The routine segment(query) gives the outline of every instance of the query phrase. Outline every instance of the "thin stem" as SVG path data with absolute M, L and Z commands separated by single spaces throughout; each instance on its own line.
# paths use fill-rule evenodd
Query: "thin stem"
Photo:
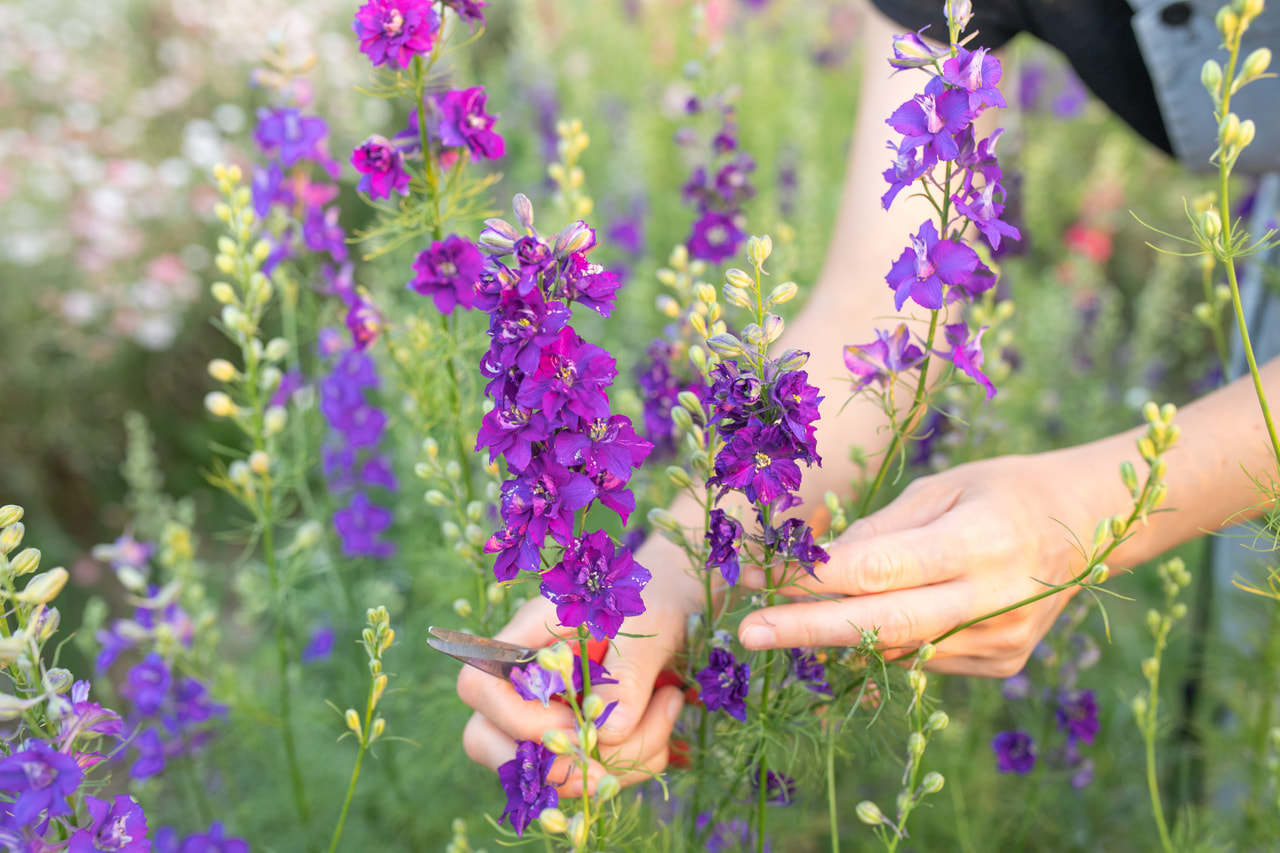
M 1147 784 L 1152 806 L 1152 810 L 1160 838 L 1162 850 L 1166 853 L 1173 853 L 1174 849 L 1165 818 L 1158 782 L 1156 762 L 1156 725 L 1158 714 L 1159 695 L 1158 691 L 1159 679 L 1159 664 L 1164 646 L 1168 628 L 1167 623 L 1162 626 L 1156 642 L 1154 659 L 1157 664 L 1149 678 L 1150 685 L 1149 690 L 1147 718 L 1143 722 L 1143 731 L 1145 746 Z
M 840 849 L 838 806 L 835 777 L 835 742 L 838 729 L 838 715 L 833 714 L 834 708 L 828 707 L 827 722 L 826 766 L 828 809 L 832 853 L 839 853 Z
M 337 824 L 334 831 L 329 848 L 329 853 L 335 853 L 342 835 L 350 806 L 353 800 L 364 757 L 368 749 L 374 708 L 374 689 L 372 684 L 367 698 L 363 729 L 359 736 L 360 744 L 357 756 Z

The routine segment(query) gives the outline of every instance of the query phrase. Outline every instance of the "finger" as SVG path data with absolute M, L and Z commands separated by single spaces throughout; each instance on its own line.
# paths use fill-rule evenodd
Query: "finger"
M 516 753 L 516 741 L 480 714 L 476 713 L 472 715 L 464 728 L 463 737 L 464 751 L 470 759 L 483 766 L 495 771 L 503 764 L 513 759 Z
M 974 596 L 971 585 L 962 581 L 877 594 L 826 601 L 794 603 L 761 609 L 746 616 L 739 627 L 739 637 L 744 647 L 751 650 L 824 646 L 854 646 L 861 643 L 864 631 L 875 631 L 881 645 L 890 649 L 918 646 L 962 623 L 973 610 Z
M 606 654 L 603 664 L 617 684 L 605 684 L 593 689 L 606 703 L 617 702 L 599 732 L 601 746 L 615 746 L 636 737 L 642 721 L 647 718 L 650 706 L 654 704 L 654 685 L 659 674 L 672 659 L 672 650 L 668 643 L 670 634 L 648 628 L 645 633 L 654 632 L 657 636 L 616 639 Z

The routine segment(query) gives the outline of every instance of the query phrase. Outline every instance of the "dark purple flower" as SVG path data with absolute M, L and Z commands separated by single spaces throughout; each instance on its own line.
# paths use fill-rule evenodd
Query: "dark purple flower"
M 1037 757 L 1034 742 L 1030 735 L 1020 730 L 1011 730 L 998 733 L 992 741 L 991 746 L 997 757 L 998 770 L 1003 773 L 1015 772 L 1021 775 L 1025 775 L 1034 769 Z
M 487 4 L 482 0 L 444 0 L 445 5 L 455 11 L 461 19 L 466 21 L 470 24 L 484 24 L 484 18 L 481 9 Z
M 123 735 L 123 722 L 118 714 L 89 700 L 90 683 L 86 681 L 76 681 L 73 685 L 68 698 L 59 697 L 61 708 L 59 723 L 58 745 L 61 751 L 68 752 L 79 738 L 96 736 L 118 738 Z
M 225 837 L 221 821 L 214 821 L 210 826 L 208 833 L 191 835 L 183 840 L 177 853 L 250 853 L 250 845 L 243 839 Z
M 173 695 L 173 706 L 172 713 L 164 718 L 167 727 L 172 731 L 187 729 L 193 724 L 203 722 L 216 716 L 224 716 L 228 710 L 226 706 L 212 701 L 205 685 L 197 678 L 182 678 L 177 682 Z
M 602 266 L 588 262 L 586 255 L 580 252 L 574 252 L 565 261 L 563 273 L 563 296 L 567 301 L 580 304 L 605 317 L 610 317 L 615 306 L 616 293 L 622 284 L 617 274 L 603 270 Z
M 567 545 L 573 540 L 574 512 L 588 505 L 595 497 L 597 490 L 591 479 L 558 463 L 548 453 L 534 458 L 528 468 L 502 485 L 501 512 L 508 529 L 517 529 L 539 548 L 543 545 L 547 531 L 559 542 Z
M 322 161 L 327 160 L 322 144 L 329 131 L 325 120 L 315 116 L 305 116 L 295 107 L 284 107 L 271 110 L 265 108 L 258 110 L 259 121 L 254 132 L 254 140 L 266 156 L 278 156 L 283 166 L 289 167 L 303 159 Z
M 764 543 L 773 550 L 776 555 L 798 563 L 813 577 L 815 564 L 825 563 L 828 559 L 828 553 L 814 542 L 812 530 L 804 520 L 792 517 L 786 520 L 776 528 L 761 521 Z
M 716 424 L 723 420 L 727 421 L 721 428 L 723 432 L 731 432 L 743 426 L 757 409 L 764 390 L 764 384 L 754 372 L 742 370 L 736 361 L 718 363 L 712 368 L 711 375 L 713 383 L 707 398 L 709 424 Z
M 335 639 L 335 632 L 331 626 L 324 624 L 316 627 L 312 632 L 307 644 L 302 651 L 301 658 L 302 663 L 309 663 L 327 660 L 331 655 Z
M 706 567 L 708 571 L 719 568 L 724 580 L 731 585 L 735 585 L 740 573 L 739 547 L 744 531 L 741 522 L 720 508 L 711 510 L 708 527 L 705 535 L 709 551 Z
M 44 741 L 34 740 L 24 749 L 0 760 L 0 791 L 15 797 L 13 801 L 0 806 L 12 816 L 13 824 L 19 827 L 30 824 L 43 814 L 42 828 L 53 818 L 72 814 L 73 810 L 66 799 L 78 790 L 84 774 L 74 757 L 60 752 Z
M 490 462 L 502 458 L 506 460 L 511 471 L 522 472 L 531 464 L 533 446 L 550 438 L 552 430 L 542 412 L 513 404 L 493 409 L 484 415 L 478 435 L 475 451 L 488 447 Z
M 555 441 L 556 459 L 563 465 L 584 465 L 584 473 L 592 475 L 605 470 L 623 481 L 629 480 L 633 468 L 638 468 L 654 448 L 650 442 L 636 435 L 629 418 L 622 415 L 614 415 L 608 418 L 598 418 L 582 425 L 583 431 L 564 430 L 557 434 Z
M 820 463 L 814 447 L 815 428 L 811 425 L 820 418 L 818 405 L 824 398 L 818 395 L 818 389 L 808 382 L 807 371 L 797 370 L 783 373 L 771 387 L 771 397 L 782 413 L 780 422 L 809 452 L 809 459 Z
M 832 692 L 827 682 L 824 663 L 819 660 L 817 654 L 813 650 L 801 649 L 790 649 L 793 671 L 796 680 L 807 684 L 814 692 L 830 696 Z
M 756 849 L 755 841 L 756 835 L 747 821 L 739 818 L 715 823 L 706 839 L 706 853 L 736 853 L 740 851 Z M 712 819 L 710 814 L 704 813 L 698 816 L 696 825 L 699 832 L 704 831 Z M 770 840 L 766 837 L 763 846 L 764 853 L 771 853 L 772 849 Z
M 375 455 L 365 461 L 360 471 L 360 480 L 365 485 L 378 486 L 393 492 L 398 489 L 398 482 L 390 465 L 388 457 L 384 455 Z
M 795 795 L 796 783 L 793 778 L 781 773 L 776 773 L 772 770 L 766 769 L 766 800 L 769 804 L 784 806 L 792 804 Z M 750 774 L 754 791 L 759 791 L 759 770 L 752 770 Z
M 504 138 L 491 130 L 496 119 L 485 112 L 487 96 L 482 87 L 474 87 L 463 90 L 455 90 L 435 95 L 435 102 L 440 114 L 439 135 L 444 145 L 452 147 L 467 147 L 475 158 L 492 159 L 501 158 L 505 152 Z
M 917 367 L 925 357 L 923 350 L 911 343 L 907 325 L 901 324 L 891 333 L 878 329 L 876 341 L 868 344 L 846 346 L 844 352 L 845 365 L 854 376 L 853 393 L 857 393 L 873 381 L 879 384 L 882 389 L 896 378 L 897 373 Z
M 514 243 L 513 254 L 518 265 L 522 271 L 526 270 L 536 272 L 541 272 L 551 265 L 555 259 L 552 247 L 539 237 L 528 235 L 517 237 Z
M 644 250 L 644 227 L 642 219 L 638 216 L 622 216 L 613 222 L 606 231 L 606 236 L 609 244 L 620 251 L 633 256 L 640 256 Z
M 1003 680 L 1001 688 L 1002 695 L 1005 699 L 1014 700 L 1026 699 L 1031 694 L 1031 681 L 1025 669 Z
M 719 263 L 734 255 L 746 237 L 738 223 L 738 217 L 733 214 L 712 210 L 708 210 L 693 224 L 691 233 L 687 241 L 690 254 L 695 258 L 714 263 Z
M 568 307 L 558 301 L 546 302 L 538 288 L 523 294 L 516 289 L 504 291 L 497 307 L 491 314 L 491 352 L 497 365 L 504 369 L 516 367 L 525 374 L 531 374 L 538 369 L 543 349 L 557 340 L 571 316 Z M 528 405 L 535 408 L 541 406 L 539 402 Z
M 163 658 L 157 652 L 150 652 L 144 660 L 135 665 L 129 672 L 126 684 L 121 687 L 120 692 L 134 703 L 136 711 L 144 716 L 151 716 L 158 712 L 169 690 L 171 683 L 171 672 Z
M 135 735 L 130 744 L 137 752 L 136 760 L 129 769 L 130 777 L 141 781 L 163 771 L 166 765 L 166 748 L 158 730 L 154 728 L 148 728 Z
M 403 153 L 385 137 L 374 135 L 352 151 L 351 163 L 361 175 L 357 190 L 377 199 L 389 198 L 393 191 L 402 195 L 409 195 L 410 174 L 405 170 Z
M 954 160 L 960 151 L 955 135 L 970 125 L 974 116 L 969 105 L 969 94 L 962 90 L 945 88 L 939 78 L 933 78 L 921 94 L 899 107 L 885 122 L 905 137 L 902 144 L 906 147 L 928 147 L 939 160 Z
M 735 208 L 755 196 L 755 189 L 750 183 L 750 174 L 755 168 L 754 158 L 745 153 L 740 153 L 719 169 L 714 180 L 714 186 L 721 203 L 731 208 Z
M 584 341 L 571 327 L 562 328 L 557 338 L 542 349 L 537 369 L 521 383 L 516 400 L 520 405 L 543 410 L 555 425 L 576 427 L 578 419 L 590 421 L 610 416 L 607 389 L 616 375 L 616 361 L 604 349 Z
M 306 386 L 306 379 L 299 368 L 291 368 L 283 374 L 273 394 L 270 402 L 270 406 L 287 406 L 292 400 L 294 394 Z
M 885 279 L 895 292 L 895 307 L 900 311 L 909 297 L 923 308 L 934 310 L 943 307 L 943 285 L 963 285 L 977 267 L 979 260 L 975 252 L 966 245 L 950 240 L 940 240 L 937 230 L 932 221 L 926 221 L 911 239 L 911 244 L 893 265 Z
M 1098 708 L 1092 689 L 1065 693 L 1059 696 L 1059 701 L 1055 712 L 1058 728 L 1067 732 L 1069 741 L 1076 742 L 1092 743 L 1100 728 L 1100 722 L 1098 716 Z
M 973 51 L 960 47 L 957 56 L 946 59 L 942 65 L 942 80 L 968 93 L 970 109 L 976 111 L 984 107 L 1005 108 L 1006 102 L 997 87 L 1002 72 L 1001 64 L 997 58 L 989 54 L 985 47 Z
M 723 649 L 714 648 L 709 652 L 709 665 L 696 674 L 700 687 L 700 697 L 709 711 L 723 710 L 736 719 L 745 723 L 746 701 L 749 690 L 750 664 L 739 663 L 731 653 Z
M 458 305 L 467 310 L 472 309 L 476 296 L 476 284 L 484 270 L 486 260 L 474 244 L 456 234 L 451 234 L 443 241 L 434 242 L 430 248 L 419 253 L 413 264 L 415 275 L 407 287 L 422 295 L 430 296 L 441 313 L 448 314 Z
M 441 21 L 428 0 L 368 0 L 357 12 L 352 27 L 360 41 L 360 50 L 368 56 L 375 67 L 389 64 L 403 69 L 407 68 L 414 56 L 428 54 L 431 50 Z
M 396 551 L 392 543 L 380 541 L 379 534 L 390 526 L 393 517 L 391 511 L 371 503 L 363 492 L 357 491 L 352 496 L 347 506 L 336 511 L 333 516 L 333 523 L 342 543 L 342 551 L 345 556 L 366 556 L 381 558 L 392 556 Z
M 84 799 L 90 820 L 89 826 L 77 830 L 70 838 L 66 849 L 67 853 L 149 853 L 151 845 L 147 838 L 147 827 L 145 815 L 140 805 L 127 795 L 119 794 L 109 803 L 87 794 Z
M 726 489 L 741 490 L 751 502 L 771 503 L 776 499 L 797 489 L 800 485 L 801 473 L 796 463 L 797 449 L 789 435 L 778 425 L 765 425 L 753 416 L 748 424 L 735 432 L 717 457 L 715 463 L 715 474 L 708 481 L 708 485 L 719 485 Z
M 640 593 L 651 577 L 649 571 L 636 563 L 628 549 L 617 549 L 610 534 L 598 529 L 567 547 L 560 563 L 543 574 L 540 592 L 557 607 L 557 618 L 561 624 L 571 628 L 585 624 L 595 639 L 612 638 L 616 636 L 625 618 L 646 612 Z
M 627 524 L 631 513 L 635 510 L 635 495 L 627 486 L 627 481 L 614 476 L 606 470 L 598 473 L 592 479 L 597 489 L 597 500 L 603 506 L 615 512 L 619 517 L 623 525 Z
M 886 144 L 894 154 L 893 164 L 883 173 L 884 180 L 891 185 L 881 198 L 882 208 L 888 210 L 898 194 L 927 173 L 934 162 L 930 160 L 931 149 L 920 149 L 904 143 L 898 145 L 891 141 Z
M 947 342 L 953 347 L 950 351 L 940 355 L 952 361 L 956 368 L 976 381 L 985 389 L 986 399 L 990 400 L 997 393 L 994 385 L 980 370 L 984 360 L 984 356 L 981 346 L 981 339 L 987 327 L 983 327 L 970 338 L 968 326 L 963 323 L 945 325 L 944 330 Z
M 516 757 L 498 767 L 498 775 L 508 799 L 500 822 L 510 821 L 512 827 L 521 837 L 524 830 L 543 810 L 557 806 L 559 801 L 557 789 L 548 783 L 547 777 L 556 756 L 542 744 L 530 741 L 522 741 L 517 744 Z
M 267 168 L 259 167 L 255 169 L 251 181 L 251 188 L 253 208 L 259 218 L 264 219 L 268 216 L 273 205 L 292 206 L 295 198 L 284 180 L 284 173 L 278 163 L 273 163 Z

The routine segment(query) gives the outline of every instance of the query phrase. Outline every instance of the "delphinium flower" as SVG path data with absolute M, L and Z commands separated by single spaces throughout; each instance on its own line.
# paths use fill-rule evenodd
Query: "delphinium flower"
M 384 199 L 389 197 L 393 191 L 402 195 L 408 195 L 410 176 L 404 166 L 404 153 L 383 136 L 373 135 L 353 151 L 351 161 L 354 168 L 362 175 L 357 189 L 373 198 Z
M 389 65 L 403 69 L 408 67 L 413 58 L 430 53 L 440 26 L 440 20 L 430 0 L 369 0 L 357 11 L 352 27 L 360 41 L 360 50 L 366 54 L 375 67 Z
M 750 686 L 750 665 L 738 661 L 731 652 L 721 648 L 712 648 L 709 654 L 708 665 L 697 673 L 696 677 L 701 689 L 700 697 L 710 711 L 722 710 L 739 721 L 746 721 L 746 701 Z
M 659 455 L 668 456 L 675 452 L 675 434 L 671 418 L 681 392 L 688 392 L 701 396 L 704 390 L 704 385 L 685 359 L 679 357 L 684 348 L 679 344 L 667 339 L 656 339 L 646 348 L 645 359 L 637 368 L 637 383 L 643 404 L 645 437 L 653 443 Z
M 558 791 L 547 779 L 554 757 L 553 753 L 542 744 L 525 741 L 518 744 L 515 757 L 498 768 L 499 779 L 507 795 L 507 803 L 500 820 L 509 823 L 518 835 L 522 836 L 525 829 L 545 809 L 556 807 L 559 801 Z
M 992 741 L 991 746 L 996 755 L 998 770 L 1003 773 L 1014 773 L 1025 775 L 1031 772 L 1035 767 L 1037 755 L 1033 738 L 1026 731 L 1010 730 L 998 733 Z
M 720 263 L 737 254 L 746 238 L 744 204 L 756 194 L 749 177 L 755 168 L 754 159 L 738 147 L 736 116 L 734 106 L 714 97 L 710 107 L 715 111 L 720 122 L 711 137 L 709 163 L 696 168 L 683 190 L 685 201 L 694 205 L 697 213 L 686 244 L 692 257 L 714 263 Z M 705 107 L 695 98 L 690 112 L 699 112 Z
M 170 664 L 155 652 L 151 652 L 130 670 L 119 692 L 134 706 L 127 719 L 137 760 L 130 766 L 130 774 L 137 779 L 147 778 L 163 771 L 168 760 L 199 750 L 213 734 L 204 723 L 227 714 L 227 707 L 212 700 L 205 685 L 198 679 L 184 675 L 175 675 Z
M 85 802 L 90 822 L 88 826 L 77 829 L 67 842 L 66 853 L 147 853 L 152 849 L 147 837 L 147 826 L 145 814 L 137 802 L 127 795 L 119 794 L 110 802 L 86 795 Z

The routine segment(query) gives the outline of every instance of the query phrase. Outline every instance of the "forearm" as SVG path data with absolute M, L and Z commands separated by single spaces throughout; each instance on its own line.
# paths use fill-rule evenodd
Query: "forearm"
M 1212 533 L 1258 514 L 1261 499 L 1253 481 L 1268 482 L 1277 475 L 1276 463 L 1250 378 L 1246 376 L 1181 409 L 1175 421 L 1182 431 L 1177 445 L 1166 455 L 1168 496 L 1162 507 L 1176 511 L 1153 514 L 1115 554 L 1114 565 L 1125 568 L 1139 564 L 1204 533 Z M 1143 430 L 1138 428 L 1088 444 L 1049 454 L 1064 472 L 1064 499 L 1091 508 L 1098 519 L 1127 510 L 1133 501 L 1119 479 L 1119 465 L 1126 459 L 1142 469 L 1135 443 Z M 1280 358 L 1263 366 L 1261 373 L 1266 393 L 1274 400 L 1280 393 Z M 1076 535 L 1084 537 L 1089 531 L 1075 530 Z

